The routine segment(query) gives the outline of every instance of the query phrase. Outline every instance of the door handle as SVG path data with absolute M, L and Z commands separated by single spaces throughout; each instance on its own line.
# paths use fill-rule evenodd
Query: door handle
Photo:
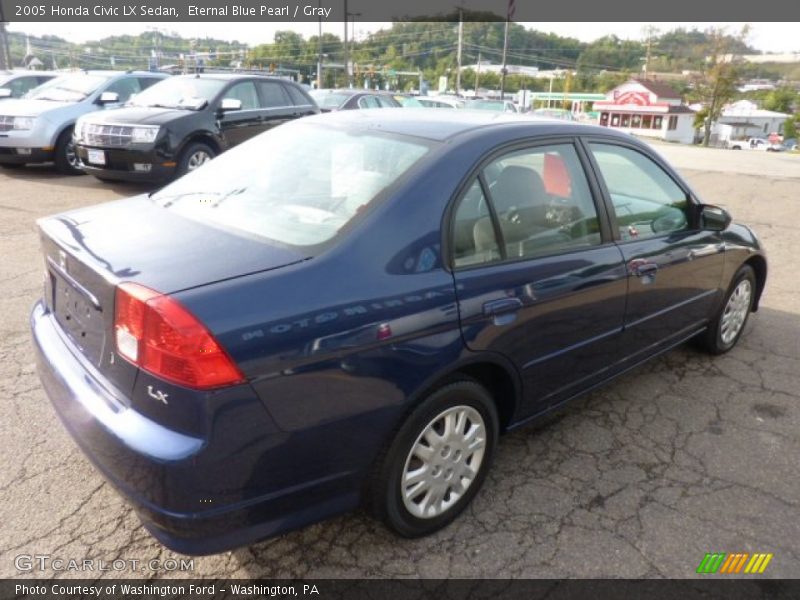
M 523 306 L 522 301 L 518 298 L 505 298 L 487 302 L 483 304 L 483 312 L 484 316 L 494 316 L 493 321 L 496 326 L 501 326 L 509 324 L 516 320 L 517 312 Z
M 638 277 L 649 275 L 655 275 L 659 268 L 657 263 L 652 262 L 642 259 L 636 259 L 629 262 L 628 267 L 630 272 Z

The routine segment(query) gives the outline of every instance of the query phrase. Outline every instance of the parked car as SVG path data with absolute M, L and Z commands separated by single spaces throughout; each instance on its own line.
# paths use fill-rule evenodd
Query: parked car
M 691 338 L 715 355 L 733 349 L 764 290 L 768 265 L 758 237 L 721 208 L 703 203 L 689 186 L 648 144 L 607 128 L 489 113 L 398 110 L 336 112 L 294 121 L 257 136 L 153 194 L 76 210 L 37 221 L 47 270 L 44 294 L 32 310 L 31 325 L 40 378 L 59 416 L 82 449 L 135 508 L 147 529 L 167 547 L 190 554 L 217 552 L 293 529 L 363 505 L 402 536 L 417 537 L 445 527 L 468 505 L 485 480 L 501 431 L 513 429 Z
M 741 150 L 745 149 L 750 150 L 769 150 L 770 144 L 767 139 L 754 137 L 746 140 L 733 140 L 729 141 L 729 148 L 736 150 Z
M 426 107 L 433 108 L 443 108 L 448 109 L 459 108 L 463 108 L 465 104 L 463 100 L 461 101 L 449 98 L 421 96 L 417 98 L 419 103 Z
M 0 71 L 0 100 L 21 97 L 28 92 L 33 89 L 57 76 L 55 73 L 40 71 L 32 71 L 23 70 L 19 71 Z
M 496 100 L 475 99 L 466 102 L 465 108 L 472 110 L 484 110 L 501 112 L 518 113 L 518 109 L 514 102 L 509 100 Z
M 76 151 L 83 170 L 102 180 L 116 180 L 162 182 L 191 171 L 228 149 L 282 123 L 319 112 L 315 103 L 301 86 L 291 81 L 254 75 L 212 74 L 175 76 L 161 82 L 135 97 L 128 106 L 112 112 L 97 112 L 86 115 L 79 120 L 75 130 Z
M 342 110 L 377 108 L 393 108 L 402 106 L 391 93 L 368 90 L 348 89 L 341 89 L 333 90 L 325 89 L 312 91 L 311 94 L 322 112 L 328 112 Z
M 575 121 L 577 120 L 574 114 L 569 110 L 554 108 L 540 108 L 532 111 L 531 114 L 535 116 L 570 121 Z
M 67 74 L 53 79 L 32 90 L 23 98 L 0 102 L 0 166 L 7 168 L 19 168 L 26 164 L 52 162 L 61 173 L 72 175 L 83 175 L 76 155 L 72 138 L 75 121 L 82 115 L 99 110 L 120 106 L 134 94 L 147 88 L 168 75 L 148 72 L 87 71 Z

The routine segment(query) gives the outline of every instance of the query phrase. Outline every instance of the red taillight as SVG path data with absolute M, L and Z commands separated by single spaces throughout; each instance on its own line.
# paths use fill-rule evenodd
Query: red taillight
M 141 368 L 161 378 L 184 386 L 201 389 L 214 388 L 243 382 L 244 377 L 228 355 L 219 345 L 207 329 L 190 313 L 174 299 L 135 283 L 122 283 L 117 287 L 115 309 L 115 340 L 118 353 Z

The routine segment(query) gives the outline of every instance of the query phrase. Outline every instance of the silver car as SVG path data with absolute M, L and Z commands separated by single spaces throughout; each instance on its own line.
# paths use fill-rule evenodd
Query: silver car
M 54 162 L 57 169 L 64 174 L 77 175 L 82 174 L 72 141 L 74 125 L 78 117 L 91 112 L 120 106 L 132 96 L 167 76 L 161 73 L 106 71 L 83 71 L 64 74 L 33 89 L 22 98 L 9 100 L 0 103 L 0 166 L 7 168 L 17 168 L 33 163 Z
M 58 73 L 41 71 L 21 70 L 4 71 L 0 69 L 0 100 L 4 100 L 14 98 L 19 98 L 34 88 L 54 78 L 59 75 Z

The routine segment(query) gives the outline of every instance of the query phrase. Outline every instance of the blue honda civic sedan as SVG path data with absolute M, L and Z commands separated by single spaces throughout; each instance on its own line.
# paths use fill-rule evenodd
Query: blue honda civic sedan
M 157 192 L 56 215 L 38 221 L 46 269 L 44 297 L 33 308 L 31 323 L 41 381 L 65 426 L 103 475 L 134 505 L 145 527 L 166 546 L 184 553 L 203 554 L 234 548 L 364 505 L 402 537 L 422 536 L 446 526 L 468 505 L 484 482 L 501 432 L 518 427 L 690 338 L 717 355 L 736 345 L 764 289 L 768 264 L 756 235 L 721 208 L 703 202 L 668 164 L 645 144 L 606 128 L 483 112 L 384 110 L 323 114 L 286 124 L 252 139 Z

